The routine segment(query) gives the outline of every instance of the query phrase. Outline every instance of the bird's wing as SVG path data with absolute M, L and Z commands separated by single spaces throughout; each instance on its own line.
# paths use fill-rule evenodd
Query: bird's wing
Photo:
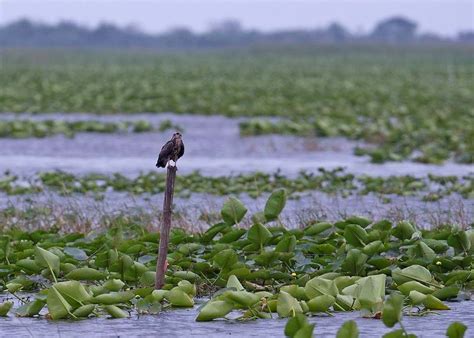
M 179 151 L 178 158 L 182 157 L 185 151 L 184 143 L 182 141 L 181 143 L 181 147 Z
M 171 140 L 169 140 L 161 149 L 160 153 L 159 154 L 157 162 L 157 166 L 161 166 L 160 165 L 164 167 L 169 159 L 169 158 L 173 151 L 174 146 L 174 142 Z

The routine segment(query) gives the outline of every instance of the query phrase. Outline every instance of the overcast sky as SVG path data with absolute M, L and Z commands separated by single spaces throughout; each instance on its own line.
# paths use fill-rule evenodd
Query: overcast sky
M 455 35 L 459 30 L 474 30 L 474 1 L 462 0 L 319 0 L 308 1 L 288 0 L 173 0 L 41 0 L 0 0 L 0 24 L 4 24 L 24 17 L 48 23 L 55 23 L 62 20 L 71 20 L 92 27 L 103 21 L 115 23 L 122 26 L 132 24 L 147 32 L 161 32 L 176 26 L 185 26 L 197 31 L 205 31 L 211 23 L 230 18 L 238 19 L 245 28 L 254 28 L 265 31 L 290 28 L 306 28 L 323 27 L 334 21 L 338 21 L 354 32 L 365 32 L 372 29 L 375 23 L 381 19 L 395 15 L 402 15 L 418 22 L 420 32 L 433 32 L 444 35 Z

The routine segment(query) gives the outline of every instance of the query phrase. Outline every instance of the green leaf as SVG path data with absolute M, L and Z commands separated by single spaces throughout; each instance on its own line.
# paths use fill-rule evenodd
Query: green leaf
M 466 330 L 467 330 L 467 326 L 460 322 L 455 322 L 451 323 L 447 330 L 446 335 L 449 338 L 463 338 Z
M 48 290 L 47 300 L 47 304 L 50 316 L 54 320 L 64 318 L 71 314 L 72 307 L 60 293 L 54 285 Z
M 301 306 L 297 300 L 289 294 L 283 291 L 280 291 L 278 298 L 277 305 L 277 311 L 279 316 L 282 317 L 290 317 L 294 316 L 298 313 L 303 313 Z
M 295 316 L 290 318 L 286 324 L 284 332 L 285 336 L 292 338 L 309 338 L 313 337 L 314 324 L 309 324 L 305 315 L 301 314 L 296 314 Z
M 382 319 L 384 324 L 388 327 L 393 327 L 396 323 L 400 322 L 402 315 L 402 311 L 404 299 L 404 295 L 393 293 L 385 302 L 383 309 Z
M 412 265 L 408 267 L 403 269 L 397 268 L 392 271 L 392 276 L 395 282 L 399 285 L 409 281 L 416 281 L 427 284 L 431 282 L 432 278 L 430 271 L 424 267 L 419 265 Z
M 188 294 L 178 287 L 175 287 L 166 294 L 166 298 L 171 304 L 172 305 L 178 307 L 193 307 L 194 305 L 194 300 Z
M 466 252 L 466 253 L 470 250 L 471 244 L 471 243 L 465 231 L 461 230 L 458 230 L 454 232 L 448 237 L 447 244 L 454 248 L 456 252 Z
M 235 275 L 230 275 L 227 282 L 226 287 L 227 288 L 234 288 L 238 291 L 242 291 L 246 290 L 244 288 L 238 279 Z
M 295 236 L 293 235 L 284 235 L 280 241 L 278 243 L 275 248 L 275 252 L 293 252 L 296 246 L 297 241 Z
M 110 291 L 112 291 L 116 292 L 121 290 L 125 285 L 125 283 L 119 279 L 108 279 L 103 285 L 103 287 Z M 155 273 L 153 272 L 152 272 L 153 274 Z
M 259 223 L 255 223 L 248 231 L 247 238 L 253 243 L 254 243 L 261 247 L 262 246 L 268 242 L 272 237 L 272 235 L 270 231 L 263 225 Z
M 284 208 L 286 204 L 287 196 L 285 189 L 278 189 L 271 194 L 268 199 L 265 206 L 264 211 L 265 219 L 268 221 L 272 221 L 277 219 L 281 212 Z
M 37 264 L 41 266 L 49 269 L 52 274 L 54 279 L 56 280 L 56 276 L 59 274 L 60 268 L 60 260 L 58 256 L 36 245 L 35 250 L 35 260 Z
M 226 249 L 217 253 L 213 258 L 214 262 L 222 269 L 229 269 L 236 263 L 237 263 L 238 259 L 237 255 L 234 250 L 230 249 Z
M 123 292 L 113 292 L 105 294 L 97 295 L 99 296 L 94 297 L 93 302 L 98 304 L 105 305 L 110 305 L 128 302 L 130 300 L 135 297 L 134 293 L 130 291 L 125 291 Z
M 74 270 L 70 272 L 65 276 L 67 279 L 74 280 L 85 280 L 89 281 L 102 280 L 106 278 L 106 277 L 105 273 L 99 271 L 88 267 L 82 267 L 84 268 L 79 268 Z
M 410 334 L 406 335 L 404 330 L 403 329 L 399 329 L 390 332 L 384 335 L 383 338 L 417 338 L 417 336 L 413 334 Z
M 61 282 L 54 284 L 55 289 L 59 292 L 70 305 L 75 308 L 85 304 L 83 303 L 88 301 L 93 297 L 89 294 L 81 283 L 77 281 L 64 281 L 66 282 Z
M 305 235 L 309 236 L 313 236 L 318 235 L 329 229 L 333 227 L 334 226 L 330 223 L 326 222 L 320 222 L 307 227 L 304 231 Z
M 398 289 L 405 295 L 409 295 L 410 292 L 414 290 L 424 294 L 431 294 L 435 290 L 422 284 L 416 281 L 410 281 L 398 286 Z
M 423 304 L 427 309 L 434 310 L 450 310 L 450 308 L 445 304 L 437 298 L 430 294 L 428 295 L 427 295 L 423 302 Z
M 351 320 L 350 321 L 346 321 L 340 328 L 337 333 L 337 334 L 336 338 L 358 338 L 359 336 L 359 332 L 358 327 L 355 321 Z
M 341 265 L 342 270 L 348 273 L 353 276 L 359 276 L 364 274 L 365 269 L 365 265 L 368 259 L 368 256 L 357 249 L 351 249 L 347 254 L 346 258 Z
M 45 304 L 45 301 L 40 299 L 36 299 L 33 301 L 25 304 L 17 308 L 15 312 L 17 316 L 22 317 L 32 317 L 38 315 L 43 308 Z
M 392 235 L 398 238 L 398 239 L 403 240 L 410 239 L 413 234 L 415 230 L 414 226 L 407 221 L 403 221 L 399 223 L 398 223 L 396 227 L 392 230 Z
M 94 304 L 88 304 L 81 306 L 72 312 L 75 317 L 81 318 L 85 318 L 89 316 L 95 309 L 96 305 Z
M 318 277 L 314 277 L 306 283 L 305 288 L 305 292 L 308 298 L 311 299 L 318 296 L 325 295 L 329 295 L 334 297 L 338 294 L 338 290 L 334 281 Z
M 357 247 L 361 247 L 365 246 L 368 241 L 368 237 L 367 233 L 360 225 L 356 224 L 348 224 L 345 228 L 344 232 L 344 236 L 347 242 L 352 245 Z
M 114 318 L 127 318 L 128 316 L 128 314 L 118 307 L 114 305 L 108 305 L 103 308 Z
M 177 287 L 182 290 L 190 296 L 193 297 L 195 296 L 197 292 L 195 284 L 192 283 L 187 280 L 182 280 L 179 282 Z
M 426 295 L 422 293 L 415 290 L 411 291 L 410 290 L 409 297 L 410 299 L 412 304 L 415 305 L 419 305 L 423 303 L 426 298 Z
M 244 291 L 228 291 L 226 292 L 225 292 L 224 296 L 228 302 L 237 304 L 242 307 L 247 308 L 251 307 L 257 303 L 260 299 L 258 296 L 250 292 Z
M 13 305 L 13 302 L 6 301 L 0 304 L 0 317 L 4 317 L 7 316 L 8 312 L 9 312 Z
M 308 308 L 310 312 L 318 313 L 319 312 L 327 312 L 331 306 L 335 303 L 335 297 L 328 295 L 322 294 L 324 295 L 317 296 L 313 298 L 307 302 Z
M 221 215 L 226 224 L 233 225 L 240 222 L 243 218 L 247 212 L 247 208 L 243 205 L 241 201 L 231 196 L 224 204 L 221 210 Z
M 210 321 L 214 319 L 226 317 L 225 316 L 233 310 L 233 305 L 225 301 L 219 300 L 212 300 L 204 305 L 201 309 L 196 318 L 196 321 Z

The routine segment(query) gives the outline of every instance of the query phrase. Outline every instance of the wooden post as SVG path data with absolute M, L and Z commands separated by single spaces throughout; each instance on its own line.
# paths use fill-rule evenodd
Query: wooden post
M 167 256 L 169 240 L 169 236 L 171 225 L 172 206 L 173 200 L 174 186 L 177 168 L 175 163 L 172 165 L 168 163 L 167 172 L 166 189 L 164 197 L 163 210 L 163 216 L 160 234 L 160 238 L 159 249 L 156 268 L 156 272 L 155 289 L 161 289 L 164 284 L 165 275 L 167 267 Z

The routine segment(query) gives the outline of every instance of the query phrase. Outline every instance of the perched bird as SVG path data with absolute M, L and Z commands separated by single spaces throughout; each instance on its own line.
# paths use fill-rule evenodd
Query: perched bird
M 161 167 L 165 168 L 169 161 L 174 161 L 170 164 L 174 166 L 179 158 L 183 156 L 184 152 L 184 144 L 182 140 L 182 136 L 180 132 L 175 132 L 172 137 L 161 149 L 156 165 L 159 169 Z

